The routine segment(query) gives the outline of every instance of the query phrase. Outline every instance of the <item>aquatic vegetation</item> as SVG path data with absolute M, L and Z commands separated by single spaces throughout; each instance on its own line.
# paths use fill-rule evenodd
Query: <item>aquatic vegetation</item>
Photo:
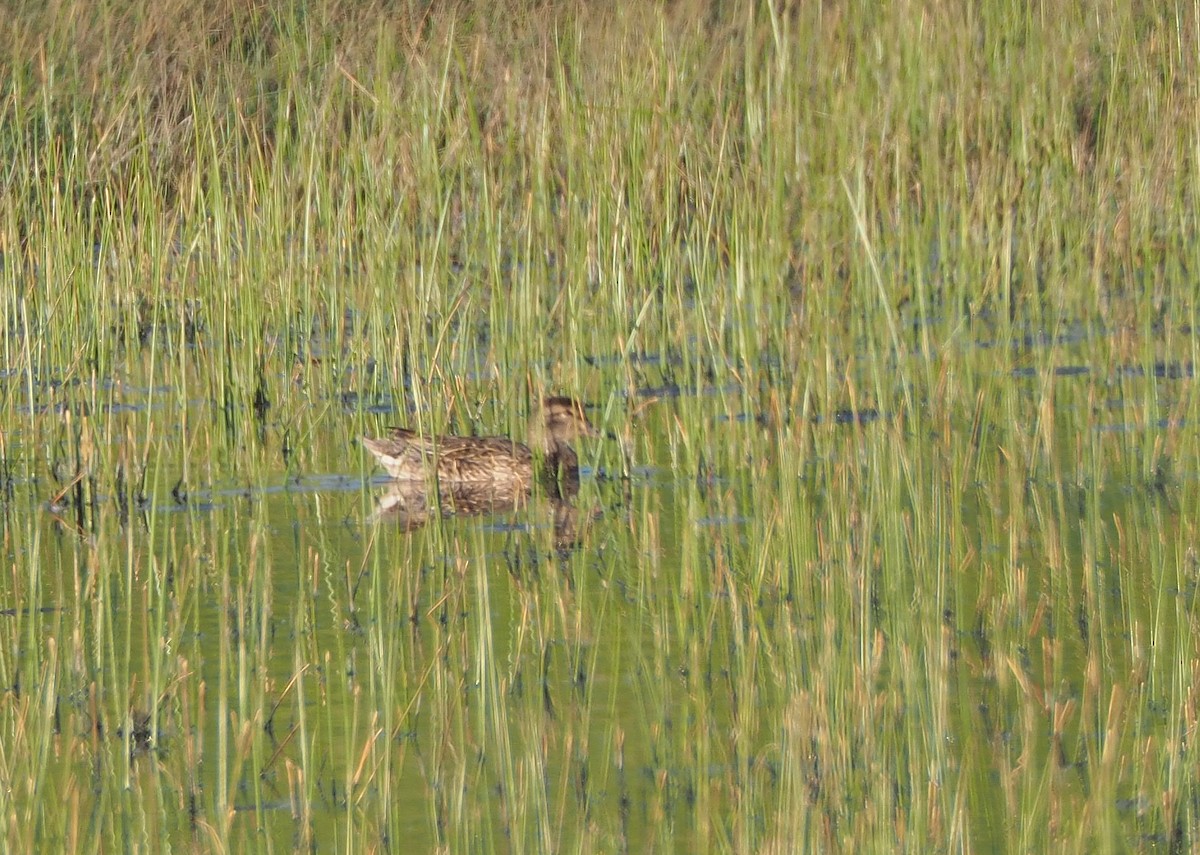
M 18 3 L 1 29 L 0 142 L 5 179 L 0 205 L 0 806 L 9 851 L 412 847 L 446 851 L 1085 851 L 1196 848 L 1196 519 L 1196 268 L 1197 9 L 1156 4 L 792 4 L 542 5 L 200 4 Z M 422 437 L 524 435 L 529 390 L 564 389 L 598 403 L 594 421 L 621 441 L 570 444 L 579 482 L 512 505 L 465 490 L 391 494 L 355 441 L 397 421 Z M 400 525 L 377 512 L 382 499 L 404 507 Z

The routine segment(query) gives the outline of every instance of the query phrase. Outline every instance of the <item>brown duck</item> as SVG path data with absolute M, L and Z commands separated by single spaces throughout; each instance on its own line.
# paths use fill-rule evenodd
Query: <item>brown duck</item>
M 440 485 L 467 484 L 489 485 L 513 493 L 528 491 L 539 469 L 550 480 L 578 483 L 578 457 L 569 443 L 581 436 L 596 437 L 603 436 L 588 420 L 580 403 L 568 397 L 555 396 L 543 399 L 541 416 L 531 417 L 526 444 L 501 436 L 455 436 L 427 437 L 405 428 L 391 428 L 387 436 L 379 438 L 362 437 L 362 443 L 396 481 L 425 481 L 433 471 Z

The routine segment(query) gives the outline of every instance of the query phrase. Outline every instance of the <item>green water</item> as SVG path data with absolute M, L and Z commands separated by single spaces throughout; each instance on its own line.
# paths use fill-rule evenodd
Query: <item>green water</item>
M 98 492 L 95 505 L 49 507 L 45 479 L 14 479 L 4 509 L 9 572 L 0 580 L 9 700 L 39 741 L 27 761 L 47 788 L 63 792 L 81 834 L 148 845 L 152 834 L 185 848 L 217 831 L 235 847 L 380 845 L 479 850 L 756 848 L 781 841 L 936 840 L 953 820 L 967 849 L 1012 845 L 1014 810 L 1053 826 L 1055 810 L 1106 794 L 1110 839 L 1133 847 L 1167 834 L 1148 814 L 1154 794 L 1133 769 L 1109 767 L 1106 752 L 1171 743 L 1186 731 L 1172 713 L 1187 691 L 1196 566 L 1180 517 L 1179 488 L 1087 461 L 1087 448 L 1136 432 L 1171 436 L 1173 425 L 1130 426 L 1115 402 L 1108 422 L 1057 429 L 1041 470 L 1013 477 L 1010 451 L 987 437 L 991 429 L 876 412 L 860 424 L 846 414 L 764 425 L 728 411 L 719 394 L 687 394 L 634 396 L 609 416 L 631 442 L 588 442 L 573 547 L 560 543 L 548 498 L 507 514 L 435 518 L 411 531 L 374 512 L 385 485 L 356 443 L 313 452 L 310 472 L 264 469 L 247 485 L 224 483 L 146 499 L 122 519 L 115 496 Z M 161 394 L 106 417 L 183 420 Z M 1065 371 L 1053 382 L 1085 389 L 1089 372 Z M 1020 407 L 1025 376 L 1001 377 Z M 257 440 L 269 449 L 280 433 L 269 420 Z M 1167 399 L 1191 379 L 1158 380 Z M 684 439 L 674 421 L 682 410 L 696 429 Z M 1128 390 L 1155 378 L 1124 378 Z
M 0 30 L 0 851 L 877 852 L 1190 851 L 1200 837 L 1196 616 L 1198 464 L 1196 139 L 1200 139 L 1199 12 L 1190 4 L 818 3 L 524 4 L 166 4 L 15 4 Z M 521 435 L 534 401 L 547 393 L 581 397 L 613 440 L 584 442 L 582 489 L 568 506 L 539 497 L 521 511 L 401 520 L 378 511 L 386 487 L 356 439 L 397 423 L 436 433 Z

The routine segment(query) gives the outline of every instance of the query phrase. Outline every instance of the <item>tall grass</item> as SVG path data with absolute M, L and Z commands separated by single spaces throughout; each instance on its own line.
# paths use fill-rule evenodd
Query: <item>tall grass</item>
M 1185 849 L 1195 842 L 1195 479 L 1196 171 L 1196 9 L 1139 4 L 707 4 L 466 7 L 327 2 L 301 5 L 69 3 L 13 10 L 0 30 L 0 253 L 0 505 L 6 570 L 0 584 L 0 804 L 9 849 L 370 849 L 414 845 L 446 851 Z M 544 498 L 515 516 L 434 520 L 413 532 L 371 522 L 374 498 L 355 437 L 397 422 L 432 431 L 519 433 L 539 394 L 563 391 L 596 401 L 596 419 L 620 441 L 586 445 L 576 547 L 565 548 Z

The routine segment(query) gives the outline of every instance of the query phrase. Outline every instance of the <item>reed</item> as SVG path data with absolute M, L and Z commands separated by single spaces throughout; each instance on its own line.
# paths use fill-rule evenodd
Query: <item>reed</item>
M 0 145 L 7 187 L 0 202 L 0 806 L 9 850 L 394 848 L 398 842 L 443 851 L 1186 849 L 1196 841 L 1195 624 L 1196 296 L 1196 14 L 1194 8 L 1060 3 L 1042 7 L 682 2 L 668 8 L 501 4 L 489 11 L 338 2 L 261 7 L 73 2 L 14 10 L 0 31 Z M 620 440 L 583 448 L 581 492 L 566 510 L 538 494 L 516 515 L 433 517 L 413 531 L 376 521 L 374 467 L 354 438 L 400 423 L 430 434 L 518 434 L 543 394 L 571 394 L 598 404 L 588 417 Z

